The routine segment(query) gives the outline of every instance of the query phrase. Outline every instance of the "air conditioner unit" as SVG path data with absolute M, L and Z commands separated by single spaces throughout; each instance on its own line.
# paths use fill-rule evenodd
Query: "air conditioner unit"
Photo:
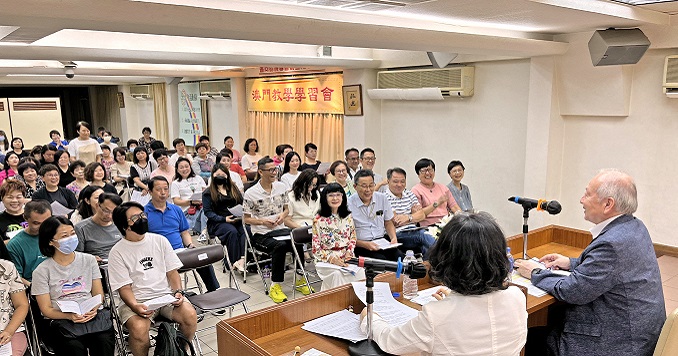
M 130 86 L 130 94 L 133 99 L 140 100 L 148 100 L 153 98 L 152 96 L 152 92 L 151 85 L 134 85 Z
M 200 94 L 200 99 L 207 100 L 226 100 L 230 98 L 231 90 L 230 80 L 220 80 L 218 81 L 206 81 L 200 82 L 199 86 Z
M 377 99 L 400 100 L 440 100 L 440 97 L 469 97 L 473 95 L 474 91 L 474 67 L 470 66 L 438 69 L 413 70 L 381 71 L 377 73 L 377 89 L 368 90 L 368 95 L 372 98 Z
M 665 59 L 664 71 L 663 82 L 663 91 L 667 97 L 672 98 L 678 98 L 678 56 L 667 56 Z

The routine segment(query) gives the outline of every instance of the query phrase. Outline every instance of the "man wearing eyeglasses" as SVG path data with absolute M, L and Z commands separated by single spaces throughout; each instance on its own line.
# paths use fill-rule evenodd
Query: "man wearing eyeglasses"
M 94 215 L 76 224 L 74 228 L 79 241 L 76 251 L 88 253 L 94 255 L 98 263 L 108 259 L 111 248 L 123 237 L 112 222 L 112 211 L 123 202 L 119 195 L 111 193 L 101 193 L 94 207 Z
M 357 240 L 354 252 L 356 256 L 360 256 L 395 261 L 400 257 L 404 256 L 396 247 L 384 248 L 397 243 L 396 229 L 393 222 L 394 214 L 392 207 L 385 194 L 379 192 L 375 192 L 374 175 L 372 171 L 363 169 L 357 172 L 354 178 L 355 187 L 358 194 L 353 194 L 348 199 L 348 207 L 352 214 L 356 231 Z M 379 242 L 385 242 L 384 246 L 380 247 Z
M 381 192 L 385 192 L 386 187 L 388 183 L 386 179 L 384 179 L 382 175 L 374 172 L 374 168 L 376 161 L 376 157 L 375 152 L 372 148 L 368 148 L 363 149 L 360 153 L 360 159 L 361 169 L 366 170 L 372 171 L 374 175 L 375 191 Z
M 291 240 L 276 240 L 275 237 L 290 236 L 290 230 L 283 225 L 284 219 L 289 215 L 288 205 L 287 187 L 284 183 L 277 181 L 277 167 L 271 157 L 267 156 L 258 161 L 258 172 L 261 178 L 258 183 L 247 190 L 244 195 L 244 221 L 251 226 L 252 236 L 252 241 L 256 248 L 269 254 L 272 260 L 271 269 L 271 285 L 269 291 L 269 297 L 276 303 L 281 303 L 287 300 L 287 296 L 282 290 L 281 284 L 284 280 L 286 252 L 292 252 L 292 245 Z M 305 278 L 298 278 L 295 288 L 305 295 L 310 294 L 311 290 L 306 285 Z M 299 255 L 303 256 L 303 249 L 299 246 L 298 251 Z

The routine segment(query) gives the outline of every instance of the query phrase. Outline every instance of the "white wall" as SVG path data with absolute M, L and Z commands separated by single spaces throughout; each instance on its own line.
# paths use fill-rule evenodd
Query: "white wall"
M 124 96 L 125 108 L 121 109 L 121 115 L 122 121 L 121 125 L 123 132 L 123 138 L 124 140 L 122 145 L 123 147 L 128 139 L 137 139 L 142 136 L 141 131 L 144 127 L 150 127 L 153 133 L 155 132 L 154 115 L 154 107 L 153 100 L 136 100 L 131 97 L 129 93 L 129 85 L 121 87 Z
M 234 137 L 235 143 L 234 147 L 240 151 L 241 150 L 238 138 L 238 124 L 237 117 L 234 117 L 233 112 L 233 101 L 229 99 L 230 100 L 212 100 L 208 101 L 208 119 L 210 130 L 210 134 L 211 144 L 219 149 L 223 148 L 223 138 L 228 135 Z

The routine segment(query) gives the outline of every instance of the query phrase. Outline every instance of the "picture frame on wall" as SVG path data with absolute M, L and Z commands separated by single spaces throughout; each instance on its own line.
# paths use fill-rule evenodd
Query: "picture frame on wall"
M 348 85 L 342 86 L 344 113 L 345 116 L 363 116 L 362 84 L 358 84 L 356 85 Z

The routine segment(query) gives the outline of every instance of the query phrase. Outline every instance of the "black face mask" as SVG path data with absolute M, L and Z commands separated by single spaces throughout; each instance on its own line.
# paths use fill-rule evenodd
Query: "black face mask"
M 226 177 L 222 176 L 215 176 L 213 179 L 214 183 L 217 185 L 222 185 L 224 186 L 228 184 L 228 180 Z
M 136 233 L 137 234 L 142 235 L 148 232 L 148 220 L 145 218 L 139 218 L 134 224 L 130 226 L 130 230 Z

